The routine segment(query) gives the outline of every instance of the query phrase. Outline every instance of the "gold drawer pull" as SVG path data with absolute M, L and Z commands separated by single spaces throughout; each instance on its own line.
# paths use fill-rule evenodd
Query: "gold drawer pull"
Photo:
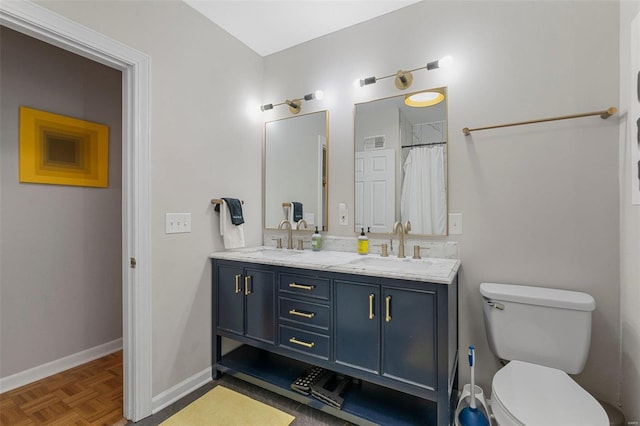
M 245 295 L 247 295 L 251 294 L 250 286 L 251 276 L 245 276 Z
M 240 288 L 239 282 L 242 275 L 240 274 L 236 274 L 235 277 L 235 293 L 240 293 L 242 290 Z
M 314 318 L 315 314 L 315 313 L 312 312 L 310 313 L 301 312 L 294 309 L 291 309 L 289 312 L 290 315 L 300 316 L 306 318 L 310 318 L 308 319 Z
M 310 291 L 314 289 L 316 287 L 313 285 L 306 285 L 298 284 L 294 282 L 290 283 L 289 282 L 289 287 L 292 288 L 308 290 Z
M 295 337 L 293 337 L 289 339 L 289 342 L 309 348 L 313 348 L 315 344 L 314 342 L 305 342 L 297 340 Z
M 375 295 L 372 293 L 373 294 L 369 294 L 369 319 L 373 319 L 374 317 L 374 313 L 373 309 L 374 299 Z
M 386 322 L 390 322 L 392 318 L 391 317 L 390 312 L 391 296 L 387 296 L 386 299 L 386 319 L 385 317 Z

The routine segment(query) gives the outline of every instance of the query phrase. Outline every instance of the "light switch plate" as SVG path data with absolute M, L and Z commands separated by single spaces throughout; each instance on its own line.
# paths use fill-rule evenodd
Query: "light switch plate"
M 458 235 L 462 234 L 462 214 L 460 213 L 450 213 L 449 216 L 449 234 L 452 235 Z
M 184 233 L 191 233 L 191 213 L 165 213 L 165 234 Z

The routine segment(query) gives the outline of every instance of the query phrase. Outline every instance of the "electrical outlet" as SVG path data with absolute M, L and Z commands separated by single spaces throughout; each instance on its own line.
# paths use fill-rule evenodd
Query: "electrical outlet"
M 341 225 L 348 225 L 348 210 L 346 204 L 347 203 L 339 203 L 338 208 L 338 224 Z
M 165 213 L 165 234 L 184 233 L 191 233 L 191 213 Z
M 460 213 L 450 213 L 449 216 L 449 234 L 452 235 L 458 235 L 462 234 L 462 214 Z

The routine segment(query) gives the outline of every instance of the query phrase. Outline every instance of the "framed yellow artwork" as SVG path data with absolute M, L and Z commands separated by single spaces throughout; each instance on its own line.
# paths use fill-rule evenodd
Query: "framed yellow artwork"
M 25 107 L 20 107 L 19 182 L 108 188 L 108 164 L 109 126 Z

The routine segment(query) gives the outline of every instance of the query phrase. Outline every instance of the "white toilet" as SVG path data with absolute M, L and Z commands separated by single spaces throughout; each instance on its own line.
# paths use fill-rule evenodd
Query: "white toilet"
M 591 315 L 596 306 L 593 297 L 585 293 L 537 287 L 490 283 L 482 283 L 479 288 L 483 298 L 483 312 L 490 349 L 501 359 L 511 361 L 493 376 L 490 406 L 498 425 L 556 426 L 585 425 L 609 426 L 608 416 L 597 400 L 575 382 L 568 374 L 577 374 L 583 370 L 587 358 L 591 337 Z

